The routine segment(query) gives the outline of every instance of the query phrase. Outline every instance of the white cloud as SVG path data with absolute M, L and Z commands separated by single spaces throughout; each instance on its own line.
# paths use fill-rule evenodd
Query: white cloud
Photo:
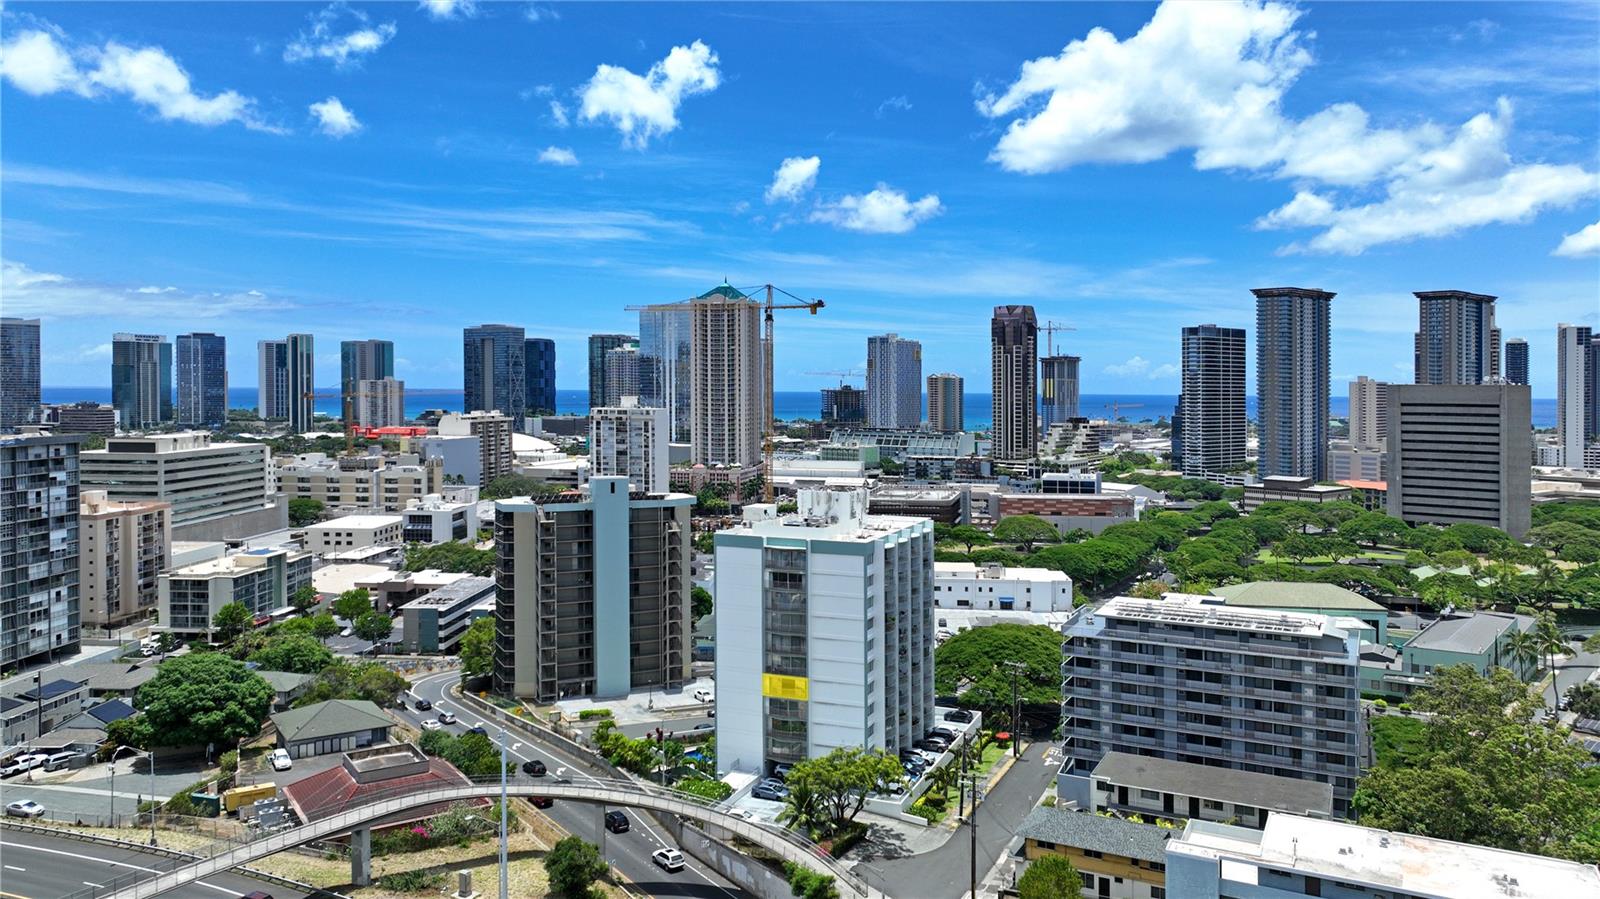
M 1553 251 L 1553 255 L 1567 257 L 1584 257 L 1600 255 L 1600 222 L 1586 226 L 1573 234 L 1565 235 L 1559 246 Z
M 158 47 L 129 47 L 111 40 L 100 46 L 85 44 L 70 47 L 61 31 L 36 29 L 20 32 L 0 45 L 0 74 L 20 89 L 36 96 L 67 92 L 89 97 L 120 93 L 155 112 L 161 119 L 187 122 L 209 127 L 236 121 L 250 129 L 277 132 L 282 131 L 259 118 L 253 100 L 231 90 L 207 96 L 195 93 L 189 76 L 174 58 Z
M 556 127 L 564 129 L 568 127 L 570 123 L 568 111 L 565 105 L 557 100 L 551 100 L 549 104 L 550 115 Z
M 913 107 L 907 96 L 899 95 L 887 99 L 880 103 L 875 112 L 875 118 L 882 119 L 887 111 L 895 110 L 902 111 L 910 111 Z
M 586 121 L 608 119 L 623 136 L 624 145 L 642 148 L 653 137 L 669 133 L 678 127 L 677 110 L 685 98 L 714 90 L 721 84 L 718 55 L 701 41 L 697 40 L 687 47 L 675 46 L 663 60 L 656 62 L 643 77 L 623 67 L 600 64 L 594 75 L 581 89 L 581 116 Z
M 308 108 L 313 117 L 317 120 L 319 129 L 323 134 L 337 138 L 342 138 L 358 132 L 363 126 L 351 111 L 334 95 L 322 101 L 310 104 Z
M 530 3 L 523 9 L 524 17 L 527 21 L 536 23 L 543 21 L 557 21 L 561 19 L 559 11 L 552 7 Z
M 331 60 L 335 66 L 344 66 L 359 62 L 360 58 L 375 52 L 396 35 L 398 29 L 393 21 L 371 27 L 368 15 L 359 10 L 337 3 L 308 16 L 311 24 L 309 31 L 303 31 L 284 48 L 283 59 L 287 62 L 298 62 L 317 58 Z M 349 14 L 359 27 L 342 34 L 335 34 L 334 29 L 345 12 Z
M 538 155 L 539 162 L 565 167 L 578 165 L 579 161 L 574 152 L 569 148 L 549 146 Z
M 1173 377 L 1180 373 L 1179 367 L 1175 364 L 1168 363 L 1157 367 L 1149 372 L 1148 379 L 1154 380 Z
M 438 20 L 476 17 L 478 10 L 475 0 L 420 0 L 419 7 L 427 12 L 431 18 Z
M 943 211 L 938 195 L 930 194 L 914 201 L 909 200 L 906 194 L 881 183 L 873 191 L 864 195 L 846 195 L 835 203 L 822 205 L 810 215 L 810 221 L 831 223 L 843 229 L 873 233 L 905 233 L 914 229 L 917 225 Z
M 59 274 L 35 271 L 22 262 L 3 260 L 0 264 L 0 293 L 6 297 L 7 312 L 55 318 L 82 318 L 103 320 L 109 310 L 132 310 L 140 316 L 151 318 L 175 318 L 186 317 L 217 318 L 294 308 L 280 299 L 270 299 L 257 291 L 190 294 L 167 287 L 130 288 L 117 285 L 79 281 Z M 139 295 L 137 299 L 129 297 L 130 293 Z
M 775 172 L 772 183 L 765 192 L 766 202 L 770 204 L 780 199 L 796 201 L 814 186 L 820 166 L 820 156 L 785 158 Z
M 177 288 L 170 286 L 163 287 L 155 286 L 143 286 L 132 290 L 132 292 L 142 294 L 161 294 L 175 292 Z
M 1136 354 L 1123 363 L 1107 365 L 1102 369 L 1105 373 L 1122 376 L 1140 375 L 1146 373 L 1150 367 L 1150 361 Z
M 1313 36 L 1294 29 L 1301 11 L 1280 2 L 1164 3 L 1138 32 L 1122 41 L 1101 28 L 1067 45 L 1059 55 L 1025 61 L 1017 79 L 1001 93 L 983 92 L 976 103 L 982 115 L 1012 119 L 989 156 L 1004 169 L 1033 175 L 1088 163 L 1143 163 L 1188 150 L 1197 169 L 1243 169 L 1299 182 L 1294 200 L 1256 220 L 1257 228 L 1319 227 L 1327 231 L 1284 249 L 1353 254 L 1382 243 L 1443 236 L 1484 224 L 1523 221 L 1548 208 L 1566 206 L 1593 192 L 1595 176 L 1575 165 L 1515 165 L 1505 149 L 1511 108 L 1504 100 L 1455 131 L 1427 121 L 1403 128 L 1373 127 L 1368 112 L 1354 103 L 1335 103 L 1299 121 L 1282 114 L 1283 96 L 1312 61 L 1303 43 Z M 1381 185 L 1385 197 L 1374 200 L 1359 189 Z M 1312 190 L 1313 184 L 1349 193 Z

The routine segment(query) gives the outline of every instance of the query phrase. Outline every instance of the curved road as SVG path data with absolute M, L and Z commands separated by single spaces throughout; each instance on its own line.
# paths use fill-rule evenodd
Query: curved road
M 155 863 L 165 861 L 165 857 L 134 850 L 59 837 L 3 829 L 0 833 L 0 897 L 7 899 L 56 899 L 81 890 L 110 884 L 115 878 L 137 873 L 156 873 Z M 164 894 L 172 899 L 235 899 L 256 890 L 268 891 L 277 899 L 300 899 L 300 893 L 238 875 L 225 873 Z
M 607 860 L 640 889 L 655 897 L 691 899 L 755 899 L 708 867 L 688 856 L 686 868 L 676 874 L 666 873 L 649 859 L 652 851 L 675 844 L 643 814 L 625 808 L 633 829 L 624 834 L 609 834 L 602 825 L 604 809 L 594 805 L 558 802 L 544 813 L 569 832 L 603 847 Z M 458 722 L 445 728 L 454 733 L 463 733 L 482 716 L 452 700 L 446 691 L 459 680 L 459 673 L 451 671 L 417 678 L 407 698 L 407 708 L 394 713 L 414 724 L 435 718 L 442 709 L 455 713 Z M 596 781 L 584 765 L 566 753 L 510 733 L 507 756 L 518 765 L 534 758 L 546 762 L 552 777 L 564 777 L 579 781 Z M 412 699 L 427 698 L 434 706 L 429 712 L 418 712 L 410 707 Z M 492 740 L 499 741 L 499 733 L 491 722 L 485 724 Z

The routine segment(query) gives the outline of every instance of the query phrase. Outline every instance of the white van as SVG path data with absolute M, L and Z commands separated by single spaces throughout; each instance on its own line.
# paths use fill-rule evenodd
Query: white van
M 75 752 L 60 752 L 48 756 L 44 765 L 45 771 L 54 771 L 64 769 L 71 766 L 72 761 L 80 754 Z

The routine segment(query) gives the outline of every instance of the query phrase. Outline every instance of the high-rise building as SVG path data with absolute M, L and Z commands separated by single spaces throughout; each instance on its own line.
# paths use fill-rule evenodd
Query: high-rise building
M 841 384 L 836 388 L 825 388 L 821 390 L 821 404 L 820 417 L 822 422 L 834 424 L 863 424 L 866 418 L 866 403 L 865 392 L 849 385 Z
M 119 502 L 110 500 L 104 491 L 81 491 L 80 496 L 80 571 L 81 623 L 102 628 L 120 627 L 155 610 L 159 599 L 158 575 L 169 566 L 171 541 L 171 505 L 164 502 Z
M 766 399 L 765 369 L 760 304 L 731 286 L 721 285 L 690 301 L 692 347 L 691 426 L 691 456 L 694 462 L 709 465 L 752 465 L 761 461 Z
M 129 430 L 144 430 L 172 420 L 172 346 L 163 335 L 119 333 L 113 336 L 112 361 L 112 401 L 119 414 L 122 428 Z
M 964 380 L 961 376 L 950 373 L 937 373 L 929 376 L 927 380 L 928 426 L 930 430 L 947 433 L 964 431 Z
M 1504 345 L 1505 367 L 1505 378 L 1508 383 L 1525 385 L 1529 384 L 1528 355 L 1528 346 L 1526 340 L 1519 338 L 1509 338 Z
M 596 477 L 579 493 L 496 502 L 496 629 L 492 682 L 495 693 L 547 703 L 579 696 L 617 697 L 638 689 L 679 687 L 689 679 L 690 510 L 695 497 L 685 494 L 632 491 L 627 477 Z
M 556 350 L 554 341 L 546 338 L 526 338 L 525 343 L 525 407 L 530 414 L 550 415 L 556 412 Z
M 173 526 L 182 526 L 270 508 L 275 494 L 266 443 L 214 443 L 209 432 L 181 432 L 140 437 L 109 438 L 105 448 L 81 453 L 82 482 L 85 488 L 105 491 L 112 500 L 127 502 L 153 501 L 171 504 Z
M 1057 422 L 1063 422 L 1078 417 L 1079 401 L 1079 373 L 1080 357 L 1065 355 L 1044 357 L 1040 359 L 1041 373 L 1040 379 L 1039 428 L 1041 432 L 1046 431 Z
M 588 339 L 589 403 L 591 407 L 606 405 L 607 389 L 607 355 L 611 350 L 632 345 L 637 346 L 638 338 L 632 335 L 620 334 L 591 334 Z
M 1349 383 L 1349 440 L 1354 447 L 1371 449 L 1385 447 L 1387 436 L 1387 393 L 1388 383 L 1374 380 L 1363 375 Z
M 289 387 L 288 342 L 281 340 L 260 340 L 258 344 L 258 403 L 257 414 L 264 420 L 281 420 L 288 418 L 290 391 Z
M 4 539 L 0 543 L 0 621 L 0 668 L 15 670 L 23 664 L 76 650 L 80 642 L 79 521 L 79 436 L 0 436 L 0 520 L 5 523 Z
M 314 335 L 303 333 L 288 334 L 286 339 L 288 366 L 289 404 L 287 417 L 289 429 L 292 433 L 302 433 L 313 430 L 315 382 L 314 371 Z
M 1280 475 L 1325 479 L 1329 412 L 1330 301 L 1336 294 L 1316 289 L 1283 287 L 1252 290 L 1257 300 L 1257 380 L 1259 449 L 1258 472 L 1261 476 Z M 1185 419 L 1185 447 L 1195 422 Z
M 1078 609 L 1063 629 L 1063 765 L 1058 781 L 1062 799 L 1090 809 L 1093 770 L 1107 753 L 1118 752 L 1331 784 L 1335 814 L 1346 815 L 1365 754 L 1359 690 L 1360 632 L 1324 615 L 1228 607 L 1222 597 L 1169 594 L 1165 600 L 1118 598 Z
M 1477 385 L 1391 385 L 1389 389 L 1388 452 L 1386 472 L 1388 513 L 1409 523 L 1471 523 L 1495 527 L 1520 540 L 1530 527 L 1532 437 L 1530 389 L 1525 385 L 1493 383 Z
M 606 369 L 604 405 L 613 407 L 621 404 L 622 397 L 627 396 L 637 397 L 640 393 L 640 353 L 637 344 L 630 344 L 608 350 L 605 355 L 605 365 Z
M 503 413 L 475 411 L 460 414 L 450 413 L 440 418 L 436 433 L 441 437 L 472 437 L 478 440 L 480 485 L 485 486 L 500 476 L 513 474 L 512 425 L 511 418 Z
M 1212 323 L 1182 328 L 1181 394 L 1179 401 L 1179 416 L 1182 422 L 1181 433 L 1174 441 L 1174 460 L 1186 477 L 1220 479 L 1223 474 L 1235 471 L 1246 462 L 1245 366 L 1246 338 L 1244 329 L 1219 327 Z
M 668 491 L 669 444 L 669 421 L 667 408 L 640 406 L 636 397 L 626 396 L 618 405 L 591 409 L 589 439 L 591 477 L 626 477 L 637 492 L 664 493 Z
M 1455 290 L 1414 292 L 1419 304 L 1419 327 L 1415 337 L 1415 384 L 1479 384 L 1499 376 L 1499 332 L 1494 323 L 1494 296 L 1476 294 Z
M 41 401 L 40 334 L 40 320 L 11 317 L 0 317 L 0 433 L 8 432 L 23 424 L 31 423 L 37 420 Z
M 1594 378 L 1590 373 L 1591 364 L 1597 360 L 1592 348 L 1593 336 L 1591 327 L 1562 323 L 1557 326 L 1557 356 L 1556 377 L 1558 442 L 1562 449 L 1563 465 L 1581 468 L 1584 448 L 1595 428 L 1594 411 Z
M 1036 394 L 1037 366 L 1037 322 L 1033 306 L 1008 305 L 994 307 L 991 325 L 993 400 L 993 457 L 998 460 L 1023 460 L 1032 458 L 1035 453 L 1038 435 Z
M 930 519 L 868 514 L 868 490 L 800 490 L 797 514 L 720 531 L 715 538 L 718 595 L 725 597 L 716 614 L 717 743 L 719 768 L 766 774 L 775 766 L 821 756 L 838 747 L 863 747 L 896 753 L 918 741 L 933 723 L 934 544 Z
M 226 338 L 212 333 L 190 333 L 176 337 L 176 373 L 177 389 L 176 422 L 183 427 L 217 429 L 227 422 L 228 400 L 228 380 L 226 368 Z
M 921 425 L 922 402 L 921 345 L 918 341 L 901 338 L 895 333 L 868 337 L 867 344 L 867 373 L 866 377 L 867 423 L 870 427 L 889 428 L 915 428 Z
M 395 373 L 393 342 L 386 340 L 341 341 L 341 419 L 359 419 L 360 395 L 359 381 L 379 381 L 386 378 L 393 378 Z
M 487 324 L 464 329 L 463 359 L 464 381 L 464 411 L 498 411 L 510 417 L 513 429 L 520 431 L 523 427 L 527 386 L 526 369 L 526 339 L 524 328 L 503 324 Z
M 644 308 L 639 312 L 640 340 L 640 401 L 642 405 L 669 409 L 673 442 L 687 443 L 691 442 L 692 376 L 692 320 L 690 303 L 682 303 L 668 306 L 658 305 Z
M 357 425 L 370 428 L 393 427 L 404 425 L 406 418 L 404 411 L 404 381 L 391 377 L 376 379 L 363 379 L 353 382 L 351 391 L 352 413 Z

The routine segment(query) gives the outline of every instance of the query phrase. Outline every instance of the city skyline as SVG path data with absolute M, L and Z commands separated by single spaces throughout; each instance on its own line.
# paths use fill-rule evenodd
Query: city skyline
M 1462 290 L 1495 295 L 1503 337 L 1527 339 L 1534 397 L 1554 396 L 1557 321 L 1597 325 L 1594 244 L 1596 95 L 1587 62 L 1597 22 L 1592 8 L 1529 5 L 1209 7 L 1209 28 L 1180 6 L 908 7 L 648 8 L 619 30 L 597 8 L 558 6 L 542 17 L 505 3 L 439 20 L 413 7 L 282 4 L 180 8 L 19 5 L 5 7 L 7 134 L 3 163 L 6 316 L 41 317 L 43 383 L 49 387 L 108 384 L 111 334 L 213 332 L 228 338 L 229 383 L 253 387 L 256 343 L 296 331 L 317 336 L 319 371 L 335 372 L 342 340 L 394 340 L 396 377 L 423 389 L 461 384 L 460 329 L 500 321 L 556 341 L 559 387 L 584 385 L 588 334 L 639 332 L 627 305 L 687 299 L 727 279 L 738 287 L 770 282 L 829 304 L 815 319 L 779 321 L 774 386 L 791 391 L 832 386 L 804 372 L 861 367 L 867 335 L 895 331 L 924 345 L 924 371 L 952 371 L 976 387 L 989 382 L 981 331 L 995 304 L 1033 304 L 1040 319 L 1076 325 L 1055 351 L 1082 357 L 1082 391 L 1177 392 L 1181 326 L 1204 320 L 1253 332 L 1250 288 L 1311 283 L 1339 294 L 1331 341 L 1333 393 L 1357 375 L 1401 381 L 1412 367 L 1413 291 Z M 1272 104 L 1225 141 L 1202 121 L 1151 99 L 1161 77 L 1242 87 L 1252 51 L 1219 35 L 1244 35 L 1284 52 L 1270 60 Z M 1128 129 L 1097 136 L 1056 128 L 1049 109 L 1084 109 L 1065 72 L 1120 102 Z M 148 49 L 179 68 L 181 86 L 168 94 L 100 76 L 118 49 Z M 783 75 L 821 36 L 860 65 L 795 84 Z M 1140 81 L 1117 65 L 1171 45 L 1194 51 Z M 1421 183 L 1444 187 L 1445 207 L 1415 207 Z M 1231 115 L 1230 96 L 1197 96 L 1193 107 Z M 633 109 L 617 86 L 641 87 L 657 105 Z M 363 51 L 337 40 L 366 30 L 383 38 Z M 460 79 L 431 79 L 438 59 L 460 66 Z M 733 151 L 724 138 L 733 121 L 746 136 Z M 1094 48 L 1079 42 L 1098 27 L 1111 34 Z M 131 147 L 111 167 L 99 147 Z

